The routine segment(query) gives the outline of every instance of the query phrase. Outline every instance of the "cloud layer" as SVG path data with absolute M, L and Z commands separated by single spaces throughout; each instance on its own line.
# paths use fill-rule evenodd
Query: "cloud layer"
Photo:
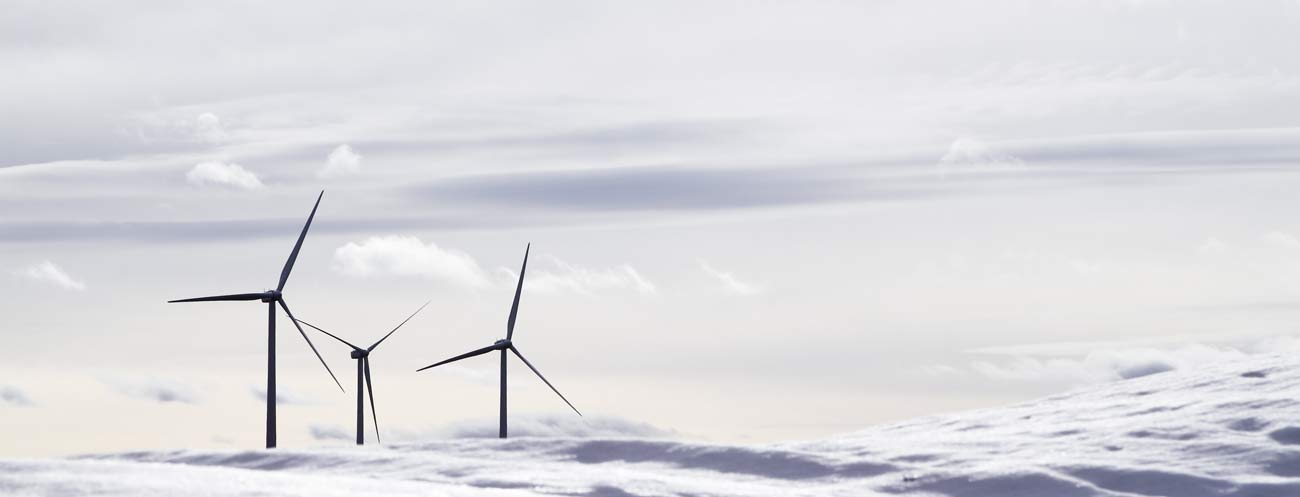
M 909 197 L 917 193 L 905 185 L 872 185 L 862 182 L 862 171 L 831 166 L 816 168 L 815 172 L 808 167 L 728 167 L 706 166 L 612 167 L 463 176 L 445 179 L 414 187 L 412 193 L 421 198 L 445 201 L 567 211 L 679 211 L 733 209 Z

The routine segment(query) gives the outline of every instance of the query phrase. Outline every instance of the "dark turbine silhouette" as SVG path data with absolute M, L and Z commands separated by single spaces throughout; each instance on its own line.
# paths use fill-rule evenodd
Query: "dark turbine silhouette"
M 307 335 L 298 324 L 283 297 L 282 293 L 323 195 L 322 190 L 282 270 L 277 287 L 273 290 L 257 293 L 235 294 L 168 301 L 169 303 L 219 301 L 251 301 L 258 300 L 268 304 L 268 361 L 266 399 L 266 448 L 276 447 L 276 345 L 275 332 L 277 304 L 283 309 L 341 390 L 344 390 L 337 378 L 316 349 Z
M 352 359 L 357 360 L 357 418 L 356 441 L 357 445 L 364 445 L 364 399 L 367 391 L 370 400 L 372 421 L 374 422 L 376 442 L 380 442 L 379 432 L 373 394 L 369 361 L 369 356 L 372 351 L 425 307 L 429 304 L 428 301 L 382 338 L 367 348 L 362 348 L 352 344 L 341 338 L 303 320 L 297 322 L 304 324 L 333 338 L 352 348 L 350 355 Z M 365 390 L 363 392 L 363 374 Z
M 416 371 L 421 371 L 441 365 L 484 354 L 496 350 L 500 350 L 500 405 L 499 438 L 507 438 L 507 351 L 512 352 L 526 365 L 572 409 L 581 416 L 580 412 L 521 354 L 511 341 L 513 335 L 530 246 L 529 244 L 526 251 L 507 325 L 507 335 L 505 339 L 499 340 L 492 345 L 485 347 L 421 368 Z

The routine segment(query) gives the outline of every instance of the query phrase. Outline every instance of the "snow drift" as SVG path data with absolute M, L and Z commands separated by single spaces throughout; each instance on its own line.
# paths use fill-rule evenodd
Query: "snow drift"
M 1150 496 L 1191 497 L 1280 497 L 1300 495 L 1300 407 L 1293 397 L 1300 389 L 1300 361 L 1256 356 L 1190 371 L 1167 372 L 1088 388 L 1008 407 L 932 417 L 878 427 L 825 440 L 757 446 L 740 446 L 635 438 L 520 437 L 504 441 L 469 438 L 375 447 L 292 450 L 142 452 L 39 460 L 0 460 L 0 495 L 40 495 L 225 496 L 236 495 L 562 495 L 596 497 L 657 496 L 846 496 L 895 495 L 1019 497 Z

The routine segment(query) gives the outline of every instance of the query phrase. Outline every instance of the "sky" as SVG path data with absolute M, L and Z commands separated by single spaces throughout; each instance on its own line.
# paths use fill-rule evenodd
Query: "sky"
M 9 349 L 0 376 L 0 456 L 37 456 L 160 448 L 253 448 L 262 445 L 266 310 L 251 303 L 165 304 L 166 300 L 271 289 L 317 194 L 325 194 L 284 295 L 297 316 L 355 343 L 371 344 L 426 301 L 431 303 L 372 355 L 376 405 L 385 440 L 420 439 L 496 422 L 496 361 L 489 355 L 418 373 L 416 369 L 502 338 L 523 250 L 532 247 L 514 343 L 590 420 L 580 420 L 518 361 L 510 363 L 511 411 L 521 419 L 650 427 L 694 439 L 755 443 L 814 438 L 914 416 L 1004 404 L 1070 388 L 1265 352 L 1300 350 L 1300 223 L 1294 214 L 1300 179 L 1300 1 L 691 2 L 642 4 L 597 2 L 222 3 L 136 2 L 90 5 L 18 0 L 0 11 L 0 144 L 0 333 Z M 310 336 L 348 392 L 342 394 L 282 314 L 279 323 L 280 446 L 326 444 L 354 425 L 355 366 L 345 347 L 316 332 Z

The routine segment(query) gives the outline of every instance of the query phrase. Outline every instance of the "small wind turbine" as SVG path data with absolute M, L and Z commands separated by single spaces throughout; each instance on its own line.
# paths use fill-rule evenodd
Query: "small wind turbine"
M 304 339 L 342 391 L 343 387 L 302 329 L 293 318 L 293 314 L 285 302 L 282 293 L 323 195 L 322 190 L 281 273 L 277 287 L 273 290 L 257 293 L 236 294 L 175 300 L 168 303 L 219 301 L 249 301 L 258 300 L 268 304 L 268 359 L 266 399 L 266 448 L 276 448 L 276 339 L 275 335 L 276 323 L 276 305 L 278 304 L 290 318 Z
M 527 262 L 530 243 L 526 251 L 507 325 L 507 335 L 505 339 L 499 340 L 492 345 L 475 350 L 416 370 L 421 371 L 441 365 L 484 354 L 496 350 L 500 350 L 500 405 L 499 438 L 507 438 L 507 351 L 512 352 L 521 360 L 567 404 L 580 416 L 582 415 L 514 346 L 512 339 Z
M 357 360 L 357 420 L 356 441 L 357 445 L 364 445 L 364 394 L 368 392 L 371 406 L 372 420 L 374 422 L 376 442 L 381 442 L 380 438 L 374 401 L 369 362 L 369 354 L 384 341 L 425 307 L 428 305 L 428 301 L 378 341 L 367 348 L 362 348 L 352 344 L 341 338 L 303 320 L 297 322 L 304 324 L 333 338 L 352 348 L 351 358 Z M 365 391 L 362 389 L 363 375 Z

